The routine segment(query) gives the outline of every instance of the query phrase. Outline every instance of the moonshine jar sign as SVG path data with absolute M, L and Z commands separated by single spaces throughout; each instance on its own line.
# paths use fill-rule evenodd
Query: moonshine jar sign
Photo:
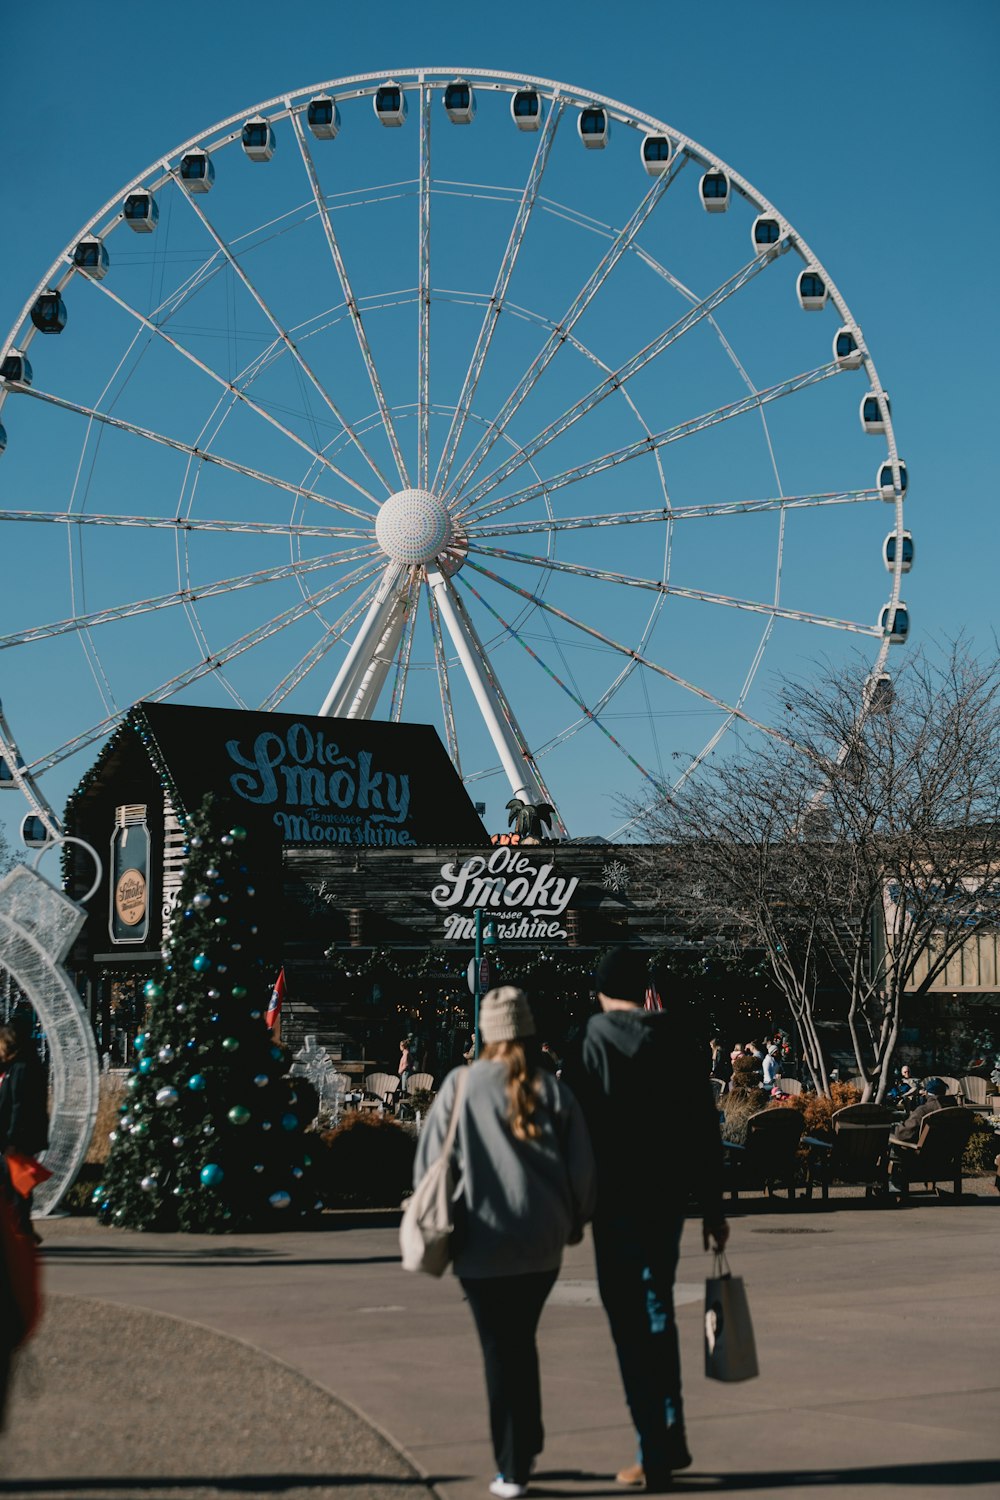
M 111 941 L 116 944 L 144 942 L 148 933 L 149 910 L 149 834 L 146 820 L 147 808 L 144 803 L 116 807 L 115 827 L 111 842 L 111 873 L 110 888 L 111 904 L 109 926 Z

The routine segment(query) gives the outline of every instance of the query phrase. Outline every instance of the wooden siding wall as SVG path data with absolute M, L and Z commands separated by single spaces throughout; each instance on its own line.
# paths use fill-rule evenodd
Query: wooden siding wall
M 445 913 L 432 904 L 431 889 L 441 881 L 441 867 L 484 853 L 483 849 L 445 847 L 404 850 L 366 850 L 358 854 L 315 848 L 289 848 L 284 852 L 285 940 L 292 952 L 313 947 L 325 937 L 324 946 L 461 947 L 459 942 L 445 943 Z M 644 942 L 658 947 L 668 939 L 665 917 L 655 909 L 630 858 L 635 852 L 628 847 L 601 845 L 522 846 L 534 865 L 550 864 L 559 877 L 580 879 L 561 921 L 568 934 L 566 939 L 544 939 L 546 947 L 602 946 L 616 942 Z M 604 878 L 611 867 L 624 865 L 629 888 L 618 892 L 607 889 Z M 524 946 L 540 945 L 533 939 Z

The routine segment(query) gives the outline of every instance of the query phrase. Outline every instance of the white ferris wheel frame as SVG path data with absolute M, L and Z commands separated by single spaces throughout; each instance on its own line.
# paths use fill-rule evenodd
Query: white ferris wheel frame
M 401 488 L 433 489 L 478 544 L 495 537 L 543 535 L 553 518 L 487 525 L 501 513 L 577 481 L 645 453 L 657 454 L 669 443 L 748 409 L 764 413 L 765 404 L 847 368 L 835 362 L 758 391 L 714 322 L 713 310 L 789 248 L 824 281 L 828 297 L 857 345 L 858 359 L 880 408 L 893 484 L 895 553 L 891 592 L 883 617 L 891 623 L 901 602 L 905 489 L 888 400 L 859 327 L 827 270 L 782 213 L 724 160 L 673 126 L 606 96 L 541 77 L 473 68 L 427 67 L 352 75 L 275 96 L 195 134 L 131 179 L 73 237 L 27 299 L 3 348 L 27 352 L 36 334 L 29 315 L 38 297 L 50 289 L 61 293 L 76 273 L 73 250 L 84 237 L 104 239 L 124 221 L 122 206 L 128 194 L 180 182 L 180 159 L 192 150 L 212 155 L 239 140 L 246 120 L 290 121 L 372 389 L 376 420 L 385 432 Z M 309 101 L 321 94 L 339 103 L 372 96 L 389 81 L 419 101 L 419 160 L 417 465 L 411 476 L 365 331 L 362 303 L 354 294 L 302 123 Z M 643 135 L 664 135 L 672 145 L 670 168 L 652 184 L 627 225 L 607 231 L 612 246 L 558 325 L 474 450 L 453 478 L 457 451 L 501 310 L 514 306 L 506 295 L 560 118 L 566 110 L 594 108 Z M 483 91 L 535 90 L 548 105 L 509 240 L 484 316 L 436 472 L 430 461 L 431 100 L 456 77 Z M 515 797 L 554 801 L 463 602 L 438 558 L 410 572 L 372 546 L 331 555 L 355 567 L 348 580 L 367 589 L 270 696 L 290 690 L 366 612 L 321 711 L 370 717 L 395 659 L 404 684 L 416 614 L 415 597 L 426 582 L 446 738 L 457 765 L 458 749 L 441 625 L 447 631 Z M 878 638 L 872 676 L 884 672 L 891 629 L 790 610 L 778 603 L 785 514 L 791 508 L 885 499 L 878 490 L 868 489 L 672 509 L 663 507 L 558 520 L 561 529 L 769 509 L 781 512 L 774 601 L 745 600 L 480 544 L 476 555 L 653 591 L 658 605 L 669 593 L 765 615 L 766 626 L 738 699 L 731 704 L 678 676 L 644 654 L 655 611 L 637 650 L 595 630 L 471 556 L 457 560 L 620 654 L 626 664 L 600 702 L 637 666 L 647 668 L 720 709 L 724 720 L 683 773 L 682 781 L 711 753 L 735 719 L 782 739 L 783 732 L 752 717 L 743 707 L 775 620 L 787 618 Z M 612 451 L 556 476 L 493 499 L 486 498 L 576 420 L 655 357 L 702 317 L 711 321 L 748 388 L 746 398 Z M 707 296 L 699 300 L 637 244 L 638 230 L 687 162 L 725 174 L 733 192 L 780 225 L 780 239 Z M 359 539 L 351 520 L 371 522 L 372 492 L 254 401 L 240 375 L 229 382 L 107 286 L 102 291 L 246 405 L 353 489 L 363 505 L 337 500 L 113 416 L 9 381 L 0 382 L 0 411 L 15 390 L 187 454 L 188 464 L 214 463 L 332 509 L 341 524 L 327 527 L 10 510 L 0 512 L 0 519 L 55 522 L 65 525 L 133 525 L 277 532 L 299 541 L 306 536 Z M 634 250 L 689 300 L 689 313 L 614 372 L 574 338 L 572 327 L 626 249 Z M 513 441 L 505 426 L 562 343 L 573 342 L 607 374 L 595 389 L 524 446 Z M 285 351 L 293 360 L 387 492 L 395 487 L 365 450 L 361 421 L 351 425 L 316 376 L 301 349 L 261 296 L 230 245 L 217 233 L 196 194 L 183 194 L 222 256 L 274 328 L 275 341 L 256 364 Z M 54 838 L 62 829 L 38 786 L 39 774 L 114 727 L 125 709 L 25 766 L 9 729 L 0 716 L 0 750 L 9 776 Z M 303 593 L 303 604 L 268 621 L 150 695 L 165 698 L 345 591 L 347 584 Z M 296 577 L 330 564 L 330 555 L 86 616 L 82 627 L 175 603 L 190 609 L 194 599 L 290 574 Z M 501 438 L 514 452 L 489 473 L 480 472 L 486 457 Z M 593 707 L 576 700 L 583 716 L 552 743 L 597 717 Z M 391 718 L 402 712 L 402 688 L 392 693 Z M 0 643 L 15 644 L 40 632 L 25 631 Z M 81 629 L 78 616 L 58 628 Z

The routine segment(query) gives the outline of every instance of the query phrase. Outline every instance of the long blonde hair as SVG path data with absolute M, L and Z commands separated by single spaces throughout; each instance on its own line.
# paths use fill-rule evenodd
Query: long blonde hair
M 504 1063 L 507 1075 L 506 1088 L 508 1099 L 508 1120 L 513 1134 L 518 1140 L 527 1141 L 538 1139 L 542 1132 L 541 1125 L 533 1117 L 537 1106 L 540 1080 L 532 1044 L 530 1057 L 525 1040 L 503 1040 L 482 1045 L 481 1056 L 487 1060 L 495 1060 Z

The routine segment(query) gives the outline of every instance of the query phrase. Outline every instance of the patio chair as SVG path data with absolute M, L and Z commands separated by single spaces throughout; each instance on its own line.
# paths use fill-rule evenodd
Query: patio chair
M 956 1096 L 961 1104 L 963 1097 L 962 1083 L 958 1078 L 940 1074 L 941 1081 L 945 1084 L 948 1094 Z
M 797 1096 L 802 1094 L 803 1088 L 802 1082 L 796 1078 L 786 1077 L 782 1075 L 777 1075 L 774 1081 L 777 1088 L 782 1092 L 790 1096 Z
M 760 1111 L 749 1117 L 745 1145 L 725 1141 L 727 1185 L 732 1202 L 737 1201 L 739 1192 L 749 1189 L 765 1189 L 771 1197 L 778 1185 L 786 1186 L 790 1202 L 795 1199 L 795 1183 L 798 1164 L 797 1151 L 804 1126 L 803 1117 L 797 1109 L 780 1107 Z
M 434 1084 L 434 1076 L 429 1073 L 418 1072 L 411 1075 L 406 1082 L 406 1094 L 411 1097 L 417 1093 L 432 1092 Z
M 878 1190 L 884 1192 L 888 1186 L 889 1134 L 898 1117 L 892 1110 L 873 1103 L 860 1103 L 842 1108 L 832 1115 L 833 1141 L 806 1136 L 802 1142 L 809 1148 L 805 1197 L 811 1199 L 814 1185 L 820 1185 L 824 1203 L 828 1200 L 830 1184 L 834 1181 L 866 1186 L 866 1198 L 871 1199 Z
M 961 1197 L 963 1155 L 975 1121 L 975 1111 L 952 1107 L 942 1109 L 924 1118 L 918 1140 L 914 1144 L 890 1139 L 892 1158 L 890 1177 L 890 1191 L 897 1201 L 906 1201 L 912 1181 L 923 1182 L 928 1189 L 941 1181 L 952 1181 L 956 1199 Z
M 997 1095 L 996 1085 L 989 1079 L 974 1075 L 964 1075 L 957 1083 L 966 1104 L 977 1107 L 984 1108 L 990 1107 L 991 1098 Z
M 364 1076 L 364 1087 L 368 1100 L 364 1101 L 370 1104 L 372 1100 L 383 1106 L 392 1107 L 400 1087 L 400 1076 L 382 1072 L 378 1072 Z

